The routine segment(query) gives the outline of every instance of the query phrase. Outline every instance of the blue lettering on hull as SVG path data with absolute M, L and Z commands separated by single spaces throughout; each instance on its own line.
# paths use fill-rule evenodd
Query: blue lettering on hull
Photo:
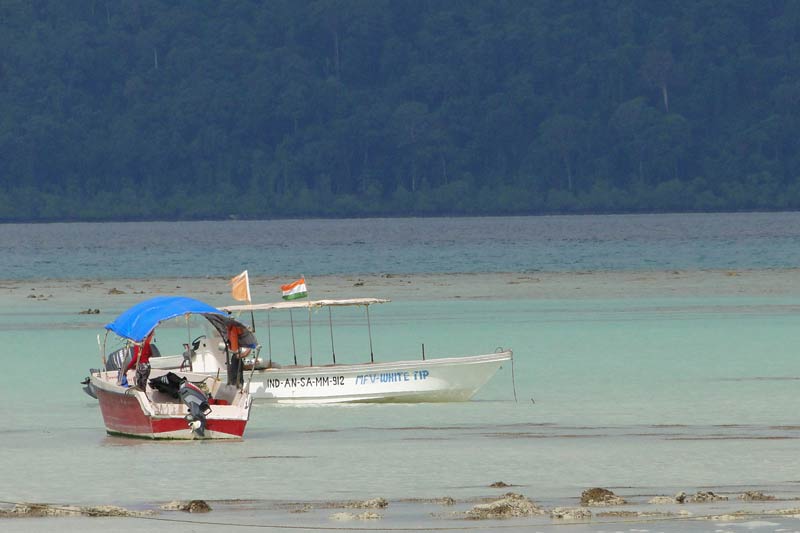
M 429 370 L 415 370 L 411 372 L 399 372 L 377 373 L 357 375 L 355 381 L 355 385 L 365 385 L 379 383 L 391 383 L 426 380 L 429 375 Z

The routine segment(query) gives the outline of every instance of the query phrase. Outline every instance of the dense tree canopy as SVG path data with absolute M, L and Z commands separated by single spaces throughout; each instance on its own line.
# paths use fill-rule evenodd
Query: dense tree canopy
M 591 0 L 190 0 L 3 0 L 0 13 L 0 220 L 41 220 L 532 213 L 685 210 L 796 209 L 800 203 L 800 1 L 689 0 L 685 1 Z

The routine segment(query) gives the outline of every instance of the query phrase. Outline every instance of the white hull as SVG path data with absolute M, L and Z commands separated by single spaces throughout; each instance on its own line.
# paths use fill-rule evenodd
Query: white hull
M 366 402 L 449 402 L 469 400 L 497 371 L 503 363 L 512 359 L 513 353 L 509 350 L 492 354 L 472 356 L 409 361 L 359 364 L 316 366 L 296 366 L 250 371 L 245 371 L 244 377 L 252 397 L 263 401 L 288 404 Z
M 512 359 L 514 353 L 510 350 L 490 354 L 471 356 L 408 361 L 356 364 L 345 364 L 314 366 L 285 366 L 277 368 L 244 370 L 244 382 L 249 384 L 249 393 L 255 399 L 268 402 L 293 404 L 312 403 L 383 402 L 407 403 L 416 402 L 456 402 L 469 400 L 497 371 L 503 363 Z M 167 369 L 180 367 L 183 356 L 166 356 L 150 359 L 153 369 Z M 208 365 L 198 360 L 193 372 L 208 375 L 225 374 L 224 363 L 218 366 L 215 361 L 204 360 Z

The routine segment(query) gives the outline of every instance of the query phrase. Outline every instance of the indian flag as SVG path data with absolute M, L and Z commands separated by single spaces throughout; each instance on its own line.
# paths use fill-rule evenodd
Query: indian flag
M 283 300 L 292 300 L 307 297 L 307 289 L 305 279 L 301 278 L 295 282 L 281 286 Z

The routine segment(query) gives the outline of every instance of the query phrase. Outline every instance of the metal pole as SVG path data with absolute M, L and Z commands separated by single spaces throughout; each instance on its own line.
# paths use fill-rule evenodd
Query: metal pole
M 258 361 L 258 357 L 260 353 L 260 347 L 257 347 L 255 351 L 253 366 L 252 365 L 251 371 L 246 387 L 243 387 L 243 390 L 250 390 L 250 384 L 252 380 L 253 375 L 256 368 L 256 361 Z
M 334 366 L 336 363 L 336 359 L 335 352 L 333 335 L 332 322 L 332 317 L 331 308 L 332 307 L 328 306 L 329 314 L 330 336 L 331 340 L 332 356 Z
M 291 308 L 290 310 L 290 316 L 291 330 L 293 349 L 294 365 L 297 366 L 297 361 L 296 348 L 294 332 L 293 321 L 293 314 Z
M 104 371 L 106 366 L 105 347 L 105 336 L 102 342 L 101 341 L 100 336 L 101 335 L 97 334 L 97 338 L 98 348 L 100 353 L 103 369 Z M 109 330 L 106 330 L 106 338 L 107 336 L 107 331 Z
M 309 304 L 308 309 L 308 324 L 309 346 L 309 352 L 310 366 L 313 366 L 313 350 L 312 341 L 311 318 L 311 307 Z
M 514 360 L 513 355 L 512 353 L 511 362 L 511 370 L 512 382 L 512 386 L 514 397 L 515 402 L 517 402 L 517 396 L 515 383 L 514 364 Z M 534 402 L 533 401 L 533 397 L 531 402 L 536 403 Z
M 272 359 L 271 336 L 271 326 L 270 313 L 268 309 L 267 313 L 268 331 L 268 345 L 269 357 L 270 365 L 271 367 Z
M 369 307 L 367 304 L 366 309 L 367 318 L 368 326 L 369 340 L 370 348 L 370 352 L 371 362 L 374 362 L 374 358 L 372 342 L 371 333 L 371 327 L 369 311 Z
M 101 356 L 103 364 L 103 370 L 105 373 L 105 377 L 107 380 L 108 375 L 106 354 L 107 338 L 110 330 L 106 330 L 103 338 L 101 350 Z M 99 342 L 99 334 L 98 337 L 98 344 Z

